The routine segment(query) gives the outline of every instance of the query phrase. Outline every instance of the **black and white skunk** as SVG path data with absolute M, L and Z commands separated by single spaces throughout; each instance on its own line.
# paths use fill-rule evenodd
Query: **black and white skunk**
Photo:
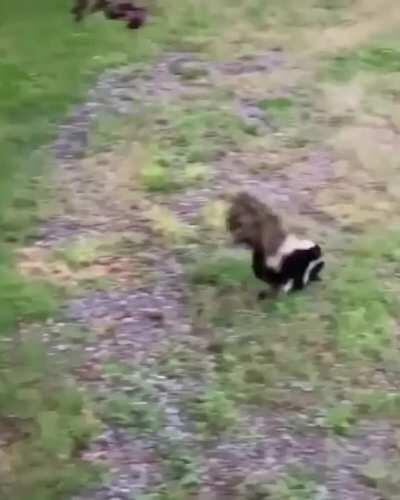
M 322 256 L 322 251 L 319 245 L 309 240 L 299 238 L 284 231 L 280 219 L 267 205 L 248 193 L 242 192 L 234 196 L 227 218 L 227 226 L 233 237 L 235 243 L 244 244 L 252 250 L 252 266 L 255 276 L 262 281 L 267 282 L 275 292 L 288 292 L 301 290 L 312 281 L 319 281 L 320 273 L 325 265 Z

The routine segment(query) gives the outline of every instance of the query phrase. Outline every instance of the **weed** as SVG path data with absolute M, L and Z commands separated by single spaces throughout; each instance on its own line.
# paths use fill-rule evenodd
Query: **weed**
M 153 145 L 148 148 L 147 161 L 143 162 L 140 171 L 140 180 L 144 189 L 150 192 L 170 193 L 189 186 L 204 183 L 209 179 L 210 173 L 209 167 L 205 163 L 191 161 L 185 154 L 185 144 L 177 137 L 175 137 L 174 132 L 168 131 L 169 138 L 163 145 Z
M 247 478 L 238 488 L 238 497 L 242 500 L 306 500 L 316 500 L 322 498 L 327 498 L 327 493 L 325 489 L 318 485 L 313 474 L 301 468 L 293 468 L 293 470 L 289 471 L 282 477 L 274 481 L 262 474 L 255 473 Z
M 182 176 L 182 181 L 184 185 L 189 185 L 203 184 L 210 179 L 210 169 L 207 165 L 200 163 L 192 163 L 187 165 L 184 170 Z
M 104 242 L 97 238 L 83 237 L 79 237 L 63 248 L 56 251 L 56 256 L 64 259 L 71 267 L 76 268 L 87 266 L 94 263 L 101 255 L 102 246 L 104 247 Z
M 167 110 L 162 110 L 162 116 L 167 124 L 163 134 L 160 138 L 161 151 L 166 151 L 170 157 L 177 166 L 189 163 L 199 163 L 206 164 L 215 159 L 225 146 L 232 145 L 236 147 L 242 143 L 246 138 L 245 126 L 241 120 L 235 116 L 227 105 L 215 102 L 211 98 L 209 103 L 189 104 L 184 103 L 179 106 L 170 106 Z
M 0 205 L 1 209 L 0 220 L 1 242 L 8 244 L 23 244 L 37 236 L 36 224 L 54 212 L 54 202 L 49 187 L 49 159 L 43 153 L 35 152 L 23 166 L 30 172 L 28 176 L 25 171 L 24 173 L 13 172 L 14 177 L 12 181 L 8 179 L 0 186 L 7 191 L 0 197 Z
M 178 484 L 172 483 L 166 483 L 161 486 L 155 492 L 147 494 L 142 495 L 138 497 L 135 496 L 132 500 L 188 500 L 190 497 L 190 493 L 188 493 L 187 489 L 183 487 Z
M 370 487 L 374 488 L 382 498 L 389 500 L 396 500 L 400 486 L 399 463 L 398 457 L 394 457 L 391 459 L 386 459 L 379 457 L 374 457 L 361 467 L 359 472 L 362 480 L 365 483 Z
M 208 229 L 215 233 L 214 236 L 218 235 L 218 233 L 221 233 L 225 230 L 226 226 L 227 203 L 221 200 L 217 200 L 212 202 L 207 203 L 203 209 L 201 214 L 202 222 L 206 229 Z
M 264 99 L 257 104 L 261 109 L 265 111 L 270 115 L 278 119 L 287 118 L 290 112 L 292 112 L 294 103 L 293 104 L 293 100 L 287 97 L 279 97 L 275 98 Z
M 101 405 L 101 412 L 104 419 L 118 425 L 126 428 L 136 433 L 157 433 L 162 426 L 163 420 L 163 414 L 160 406 L 158 402 L 157 394 L 151 382 L 145 380 L 145 374 L 139 373 L 132 373 L 129 367 L 116 363 L 107 364 L 105 372 L 107 376 L 113 383 L 118 382 L 124 385 L 126 391 L 115 391 L 104 399 Z
M 396 73 L 400 72 L 400 64 L 399 60 L 400 48 L 396 46 L 377 45 L 360 49 L 356 51 L 347 54 L 335 56 L 326 68 L 324 72 L 327 78 L 339 81 L 347 81 L 358 73 L 363 72 Z
M 102 413 L 104 419 L 122 427 L 141 433 L 146 432 L 155 432 L 160 428 L 162 420 L 161 414 L 153 402 L 139 396 L 131 394 L 119 393 L 113 393 L 104 403 Z
M 356 418 L 353 406 L 349 403 L 343 403 L 332 407 L 327 410 L 325 418 L 325 425 L 329 428 L 334 432 L 338 434 L 343 435 L 348 433 L 351 427 L 355 422 Z
M 174 177 L 174 173 L 169 170 L 165 167 L 161 165 L 155 163 L 147 166 L 141 171 L 141 179 L 143 186 L 147 191 L 152 192 L 164 192 L 166 193 L 175 191 L 179 189 L 179 185 L 177 181 Z
M 354 380 L 368 372 L 373 373 L 377 363 L 385 363 L 387 373 L 390 365 L 386 362 L 395 342 L 393 325 L 394 297 L 373 264 L 378 259 L 387 266 L 386 278 L 390 283 L 392 260 L 397 243 L 396 235 L 373 240 L 365 239 L 350 250 L 333 278 L 326 282 L 325 290 L 310 289 L 306 294 L 289 296 L 277 301 L 258 304 L 246 300 L 250 290 L 241 290 L 241 285 L 252 286 L 249 262 L 229 258 L 228 254 L 221 252 L 217 258 L 200 259 L 191 272 L 191 279 L 194 284 L 194 323 L 219 331 L 220 347 L 215 359 L 219 383 L 228 398 L 261 403 L 278 403 L 295 408 L 305 404 L 310 408 L 317 398 L 330 404 L 331 391 L 326 387 L 329 379 L 334 394 L 336 380 L 340 387 L 344 376 L 348 378 L 347 387 L 352 385 L 349 379 Z M 340 404 L 330 408 L 325 424 L 336 432 L 341 433 L 348 431 L 358 415 L 357 408 Z
M 322 497 L 327 497 L 327 491 L 323 488 L 321 489 L 312 474 L 308 473 L 305 471 L 295 471 L 288 474 L 276 482 L 270 489 L 270 496 L 271 500 L 315 500 Z
M 400 406 L 400 395 L 396 392 L 387 392 L 386 390 L 378 389 L 356 389 L 351 393 L 354 409 L 358 415 L 365 416 L 385 416 L 394 419 L 398 418 Z
M 150 220 L 153 228 L 156 233 L 160 234 L 163 239 L 168 243 L 172 245 L 181 245 L 191 240 L 195 240 L 195 235 L 194 228 L 181 221 L 170 211 L 166 208 L 155 205 L 146 213 L 147 218 Z
M 198 430 L 211 434 L 219 434 L 230 430 L 238 422 L 238 414 L 234 404 L 222 387 L 212 386 L 206 389 L 204 393 L 197 397 L 195 401 L 191 402 L 189 406 L 189 410 L 197 426 Z
M 164 476 L 164 480 L 162 484 L 155 488 L 155 492 L 140 496 L 140 500 L 185 500 L 192 498 L 201 482 L 200 473 L 200 464 L 194 455 L 192 450 L 187 449 L 182 443 L 175 441 L 170 435 L 161 439 L 160 453 L 162 461 Z
M 213 285 L 219 288 L 236 287 L 253 281 L 248 254 L 222 249 L 211 255 L 199 256 L 195 264 L 189 268 L 189 273 L 191 281 L 196 284 L 206 284 Z
M 53 360 L 50 364 L 40 342 L 33 339 L 24 342 L 17 351 L 9 350 L 0 367 L 0 420 L 13 430 L 7 450 L 9 471 L 2 484 L 8 498 L 22 499 L 27 498 L 54 500 L 86 485 L 98 476 L 98 471 L 80 460 L 78 451 L 85 447 L 90 439 L 99 429 L 99 423 L 93 416 L 83 393 L 61 375 L 58 364 Z
M 11 258 L 3 257 L 4 253 L 0 262 L 0 334 L 3 336 L 7 334 L 21 322 L 34 321 L 45 319 L 51 315 L 56 309 L 59 303 L 60 295 L 58 290 L 54 287 L 43 281 L 35 280 L 28 281 L 21 276 L 13 267 L 13 262 Z
M 129 127 L 129 121 L 125 115 L 111 114 L 103 114 L 97 118 L 89 134 L 88 149 L 96 153 L 109 150 L 110 149 L 115 149 L 125 136 Z
M 167 483 L 177 484 L 180 488 L 184 488 L 187 491 L 199 485 L 200 483 L 199 464 L 193 455 L 186 449 L 181 449 L 183 447 L 172 443 L 167 447 L 167 452 L 164 457 L 164 464 L 165 476 Z

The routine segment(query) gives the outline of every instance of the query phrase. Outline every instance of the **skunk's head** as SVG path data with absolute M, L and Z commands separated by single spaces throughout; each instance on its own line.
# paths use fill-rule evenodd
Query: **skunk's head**
M 278 221 L 276 217 L 270 213 L 269 209 L 252 195 L 246 192 L 240 192 L 232 199 L 230 209 L 227 215 L 227 230 L 231 233 L 234 244 L 244 245 L 252 249 L 263 246 L 263 233 L 266 226 L 272 226 L 270 233 L 274 236 L 275 231 L 275 226 L 278 226 Z
M 261 236 L 261 226 L 258 220 L 253 215 L 244 210 L 241 211 L 237 210 L 236 212 L 232 211 L 227 221 L 228 229 L 231 233 L 234 244 L 244 245 L 251 248 L 253 248 L 258 243 Z

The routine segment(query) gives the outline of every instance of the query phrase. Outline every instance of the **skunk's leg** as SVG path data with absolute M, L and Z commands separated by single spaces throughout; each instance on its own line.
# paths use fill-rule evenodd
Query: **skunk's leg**
M 320 262 L 312 271 L 310 274 L 310 281 L 321 281 L 322 279 L 320 275 L 321 272 L 325 265 L 325 263 L 324 262 Z
M 280 289 L 284 294 L 288 294 L 289 292 L 293 290 L 294 284 L 295 284 L 293 279 L 289 279 L 285 284 L 280 287 Z

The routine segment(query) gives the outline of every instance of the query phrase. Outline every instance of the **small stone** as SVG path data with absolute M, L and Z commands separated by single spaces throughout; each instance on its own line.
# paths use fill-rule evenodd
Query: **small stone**
M 209 73 L 209 71 L 205 64 L 199 61 L 191 60 L 184 60 L 180 59 L 172 62 L 169 66 L 169 70 L 174 74 L 186 80 L 192 80 L 207 76 Z
M 121 319 L 121 322 L 124 324 L 131 324 L 135 322 L 135 319 L 131 317 L 125 317 Z
M 70 347 L 70 346 L 63 344 L 59 344 L 61 345 L 56 346 L 57 351 L 62 352 L 63 352 L 67 351 Z
M 146 317 L 153 320 L 160 321 L 164 319 L 164 314 L 162 310 L 150 308 L 148 308 L 143 311 Z

